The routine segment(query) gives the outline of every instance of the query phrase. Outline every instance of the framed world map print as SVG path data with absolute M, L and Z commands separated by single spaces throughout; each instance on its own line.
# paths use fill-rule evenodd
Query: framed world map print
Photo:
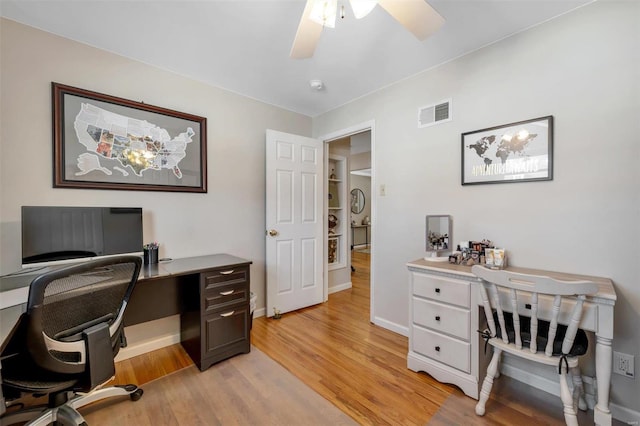
M 464 133 L 460 136 L 462 140 L 462 185 L 494 183 L 507 183 L 546 180 L 553 180 L 553 116 L 547 116 Z
M 206 118 L 52 82 L 54 162 L 54 187 L 96 189 L 141 190 L 152 191 L 207 192 L 206 143 Z

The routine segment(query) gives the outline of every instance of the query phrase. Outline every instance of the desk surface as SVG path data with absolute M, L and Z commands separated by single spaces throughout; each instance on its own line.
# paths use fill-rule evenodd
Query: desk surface
M 140 272 L 139 281 L 142 281 L 165 278 L 173 275 L 181 275 L 187 273 L 196 273 L 206 270 L 226 266 L 244 265 L 252 263 L 251 261 L 227 254 L 214 254 L 209 255 L 176 259 L 169 261 L 164 261 L 157 264 L 147 265 L 143 265 Z M 33 279 L 44 273 L 70 265 L 70 264 L 47 267 L 31 271 L 25 271 L 21 273 L 0 278 L 0 309 L 4 309 L 12 306 L 20 305 L 27 302 L 29 285 Z
M 614 304 L 617 298 L 612 280 L 608 278 L 590 276 L 526 268 L 516 267 L 510 266 L 504 269 L 511 272 L 534 275 L 541 275 L 564 281 L 580 281 L 582 280 L 591 281 L 597 284 L 599 288 L 598 293 L 590 297 L 600 299 L 604 301 L 609 301 L 610 304 Z M 446 262 L 440 262 L 428 261 L 424 259 L 419 259 L 406 264 L 410 268 L 428 270 L 447 273 L 448 272 L 473 278 L 477 278 L 471 271 L 471 266 L 454 264 Z

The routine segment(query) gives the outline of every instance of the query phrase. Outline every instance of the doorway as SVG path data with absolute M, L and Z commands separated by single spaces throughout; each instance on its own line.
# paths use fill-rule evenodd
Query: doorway
M 339 131 L 321 138 L 326 144 L 325 155 L 326 176 L 331 176 L 331 158 L 346 158 L 347 168 L 345 176 L 345 189 L 343 193 L 346 197 L 345 212 L 341 217 L 347 222 L 340 229 L 347 238 L 348 261 L 341 269 L 325 268 L 328 294 L 357 285 L 367 289 L 370 296 L 370 321 L 374 323 L 374 283 L 375 239 L 375 206 L 374 139 L 374 121 Z M 325 200 L 332 195 L 327 191 Z M 327 215 L 334 213 L 327 209 Z

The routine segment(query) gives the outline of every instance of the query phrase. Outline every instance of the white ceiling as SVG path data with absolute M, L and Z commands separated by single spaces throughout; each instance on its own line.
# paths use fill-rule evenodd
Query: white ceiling
M 324 30 L 313 58 L 301 60 L 289 59 L 289 53 L 304 6 L 304 0 L 199 0 L 120 0 L 0 0 L 0 14 L 4 17 L 143 62 L 262 101 L 310 116 L 316 116 L 381 88 L 557 16 L 587 3 L 592 0 L 429 0 L 430 4 L 447 20 L 442 29 L 426 41 L 420 42 L 380 7 L 376 7 L 370 15 L 360 20 L 354 19 L 348 6 L 346 19 L 338 21 L 335 29 Z M 322 79 L 326 89 L 319 92 L 310 89 L 310 79 Z

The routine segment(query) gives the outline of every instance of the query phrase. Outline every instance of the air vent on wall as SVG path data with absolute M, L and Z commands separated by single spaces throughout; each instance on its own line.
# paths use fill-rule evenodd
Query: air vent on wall
M 427 127 L 444 122 L 451 121 L 451 98 L 437 103 L 419 108 L 418 113 L 418 128 Z

